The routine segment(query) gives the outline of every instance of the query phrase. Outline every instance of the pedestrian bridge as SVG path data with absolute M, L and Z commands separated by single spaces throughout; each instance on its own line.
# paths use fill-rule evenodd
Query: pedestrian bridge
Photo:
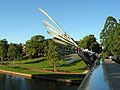
M 106 61 L 105 59 L 105 62 L 102 58 L 95 62 L 95 64 L 96 64 L 93 69 L 91 69 L 85 77 L 83 81 L 78 89 L 79 90 L 120 90 L 120 83 L 119 85 L 120 79 L 120 65 L 113 62 L 113 61 L 108 60 Z

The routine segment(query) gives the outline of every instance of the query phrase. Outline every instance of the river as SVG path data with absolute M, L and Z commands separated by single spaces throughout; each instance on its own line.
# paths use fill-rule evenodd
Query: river
M 29 79 L 18 76 L 12 76 L 8 75 L 0 74 L 0 90 L 78 90 L 76 89 L 80 86 L 78 85 L 71 85 L 60 82 L 56 82 L 43 80 L 39 79 Z

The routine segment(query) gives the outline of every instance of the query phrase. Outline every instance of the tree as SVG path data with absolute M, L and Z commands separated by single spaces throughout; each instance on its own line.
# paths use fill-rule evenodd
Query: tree
M 25 48 L 25 52 L 28 57 L 33 58 L 39 57 L 43 56 L 44 52 L 44 43 L 45 39 L 44 41 L 44 36 L 41 35 L 37 35 L 32 37 L 31 38 L 30 40 L 26 41 Z
M 18 60 L 22 59 L 22 46 L 23 45 L 19 44 L 10 43 L 8 49 L 7 56 L 9 61 L 10 60 L 11 61 Z
M 106 57 L 110 56 L 111 55 L 119 55 L 120 53 L 120 25 L 115 18 L 114 18 L 110 16 L 106 19 L 106 21 L 104 27 L 100 34 L 101 44 L 104 48 L 103 51 L 103 56 Z
M 103 45 L 110 32 L 115 29 L 117 23 L 116 19 L 111 16 L 109 16 L 106 20 L 104 27 L 101 33 L 100 34 L 101 44 Z
M 48 56 L 48 61 L 49 59 L 53 67 L 54 72 L 56 70 L 56 66 L 60 63 L 57 62 L 61 59 L 60 52 L 58 50 L 57 46 L 55 44 L 52 40 L 48 40 L 48 49 L 47 56 L 48 54 L 47 58 Z
M 79 41 L 78 45 L 83 48 L 86 49 L 91 50 L 95 52 L 99 52 L 100 48 L 99 44 L 97 42 L 95 37 L 93 36 L 95 35 L 89 35 L 83 38 L 83 39 Z
M 2 39 L 4 40 L 0 40 L 0 56 L 1 64 L 3 64 L 3 60 L 4 62 L 7 58 L 7 53 L 8 47 L 8 43 L 6 39 Z

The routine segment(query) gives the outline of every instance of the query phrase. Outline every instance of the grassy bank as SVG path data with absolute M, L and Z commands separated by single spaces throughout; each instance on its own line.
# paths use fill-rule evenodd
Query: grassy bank
M 81 74 L 59 74 L 52 72 L 41 72 L 30 70 L 25 69 L 21 68 L 15 68 L 7 66 L 2 66 L 4 65 L 0 66 L 1 71 L 2 70 L 5 70 L 15 72 L 28 74 L 32 74 L 33 77 L 43 78 L 41 79 L 47 78 L 48 80 L 51 79 L 49 80 L 54 79 L 61 79 L 70 80 L 77 81 L 81 82 L 83 80 L 84 76 L 84 73 L 83 75 Z
M 7 65 L 13 67 L 28 68 L 33 68 L 45 70 L 53 70 L 53 67 L 49 59 L 48 61 L 46 58 L 37 58 L 35 59 L 23 60 L 11 62 Z M 67 65 L 66 62 L 70 59 L 65 59 L 59 60 L 59 64 L 58 67 L 56 67 L 57 70 L 63 72 L 76 72 L 81 73 L 85 70 L 86 66 L 82 60 L 79 59 L 81 58 L 76 57 L 75 60 L 76 61 L 72 63 Z
M 39 72 L 31 70 L 29 70 L 22 68 L 18 68 L 10 67 L 5 65 L 5 67 L 3 64 L 1 67 L 0 65 L 0 69 L 3 70 L 11 71 L 16 72 L 29 74 L 48 74 L 45 72 Z
M 40 58 L 25 60 L 16 61 L 6 62 L 4 62 L 8 64 L 5 65 L 0 65 L 0 69 L 5 70 L 7 70 L 15 72 L 24 73 L 29 74 L 42 76 L 47 77 L 65 79 L 77 80 L 81 80 L 83 77 L 82 78 L 80 74 L 73 74 L 76 73 L 81 73 L 85 70 L 86 66 L 83 61 L 79 60 L 81 59 L 77 57 L 73 58 L 76 60 L 72 63 L 68 64 L 65 63 L 70 59 L 66 58 L 64 59 L 59 61 L 59 66 L 55 69 L 57 69 L 57 72 L 61 72 L 61 73 L 57 73 L 52 71 L 53 69 L 51 62 L 45 58 Z M 66 74 L 68 73 L 74 73 L 72 74 Z M 62 72 L 63 72 L 65 73 L 62 74 Z

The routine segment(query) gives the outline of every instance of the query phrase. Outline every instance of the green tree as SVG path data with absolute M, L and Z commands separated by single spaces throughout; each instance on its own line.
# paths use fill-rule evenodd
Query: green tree
M 114 18 L 110 16 L 106 19 L 106 21 L 104 27 L 100 34 L 101 44 L 104 48 L 102 54 L 103 52 L 103 55 L 105 58 L 111 55 L 119 55 L 120 53 L 120 25 L 115 18 Z
M 2 39 L 4 40 L 0 40 L 0 56 L 1 64 L 3 64 L 3 60 L 4 62 L 7 58 L 7 53 L 8 47 L 8 43 L 6 39 Z
M 100 38 L 102 46 L 106 40 L 106 39 L 109 35 L 110 32 L 115 29 L 115 28 L 117 24 L 117 23 L 116 19 L 111 16 L 109 16 L 106 20 L 104 27 L 102 30 L 101 34 L 100 32 Z
M 8 49 L 7 56 L 9 61 L 10 60 L 11 61 L 18 60 L 22 59 L 22 46 L 23 45 L 19 44 L 10 43 Z
M 48 39 L 44 41 L 44 57 L 48 57 L 48 53 L 49 45 L 49 41 L 52 39 Z
M 34 58 L 43 56 L 44 52 L 44 48 L 45 42 L 44 44 L 45 39 L 44 41 L 44 36 L 40 35 L 36 35 L 36 36 L 31 37 L 31 39 L 27 41 L 26 42 L 25 47 L 25 51 L 26 55 L 30 58 Z
M 53 67 L 54 72 L 56 69 L 57 71 L 56 66 L 59 65 L 59 62 L 58 62 L 61 58 L 60 52 L 59 52 L 57 47 L 53 41 L 51 40 L 49 40 L 48 43 L 48 50 L 47 55 L 49 56 L 47 56 L 51 63 Z
M 83 48 L 86 49 L 91 50 L 95 52 L 99 52 L 100 48 L 99 43 L 97 43 L 96 38 L 95 39 L 94 35 L 89 35 L 83 38 L 83 39 L 79 41 L 78 45 Z

